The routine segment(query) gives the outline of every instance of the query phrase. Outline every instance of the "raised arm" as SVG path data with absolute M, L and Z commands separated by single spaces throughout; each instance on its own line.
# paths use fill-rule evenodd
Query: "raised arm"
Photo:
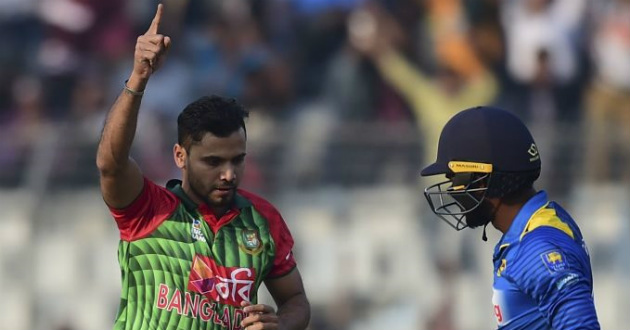
M 133 70 L 125 87 L 109 111 L 98 147 L 96 163 L 100 173 L 100 184 L 104 201 L 112 208 L 123 208 L 131 204 L 143 189 L 143 176 L 137 164 L 131 159 L 129 154 L 136 130 L 138 113 L 141 102 L 143 92 L 151 75 L 160 67 L 171 44 L 171 39 L 158 33 L 164 5 L 159 4 L 154 18 L 149 28 L 145 34 L 138 37 L 135 49 Z

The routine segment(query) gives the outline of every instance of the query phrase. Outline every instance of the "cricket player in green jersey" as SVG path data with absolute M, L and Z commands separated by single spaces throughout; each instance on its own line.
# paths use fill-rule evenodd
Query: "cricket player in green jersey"
M 292 251 L 293 239 L 279 212 L 267 201 L 238 187 L 243 174 L 246 151 L 246 128 L 244 122 L 247 112 L 237 101 L 216 96 L 200 98 L 187 106 L 178 117 L 178 141 L 172 150 L 175 162 L 182 172 L 182 180 L 171 180 L 164 188 L 146 179 L 129 154 L 135 132 L 142 95 L 151 75 L 159 69 L 171 44 L 171 38 L 158 33 L 164 7 L 160 4 L 148 31 L 137 39 L 133 70 L 120 95 L 109 112 L 98 148 L 97 157 L 102 195 L 112 214 L 120 231 L 119 258 L 122 277 L 121 301 L 114 327 L 118 330 L 217 330 L 306 329 L 310 316 L 310 307 Z M 257 292 L 263 282 L 278 308 L 257 303 Z

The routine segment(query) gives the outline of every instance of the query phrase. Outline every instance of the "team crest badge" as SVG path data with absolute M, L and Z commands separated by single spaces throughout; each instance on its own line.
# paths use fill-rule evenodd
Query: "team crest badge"
M 551 273 L 558 272 L 567 269 L 568 265 L 565 257 L 560 251 L 556 250 L 552 250 L 541 254 L 540 256 L 543 262 L 548 269 Z
M 246 253 L 251 254 L 258 254 L 262 249 L 262 243 L 260 239 L 258 231 L 254 229 L 246 229 L 241 232 L 242 243 L 240 245 L 241 250 Z

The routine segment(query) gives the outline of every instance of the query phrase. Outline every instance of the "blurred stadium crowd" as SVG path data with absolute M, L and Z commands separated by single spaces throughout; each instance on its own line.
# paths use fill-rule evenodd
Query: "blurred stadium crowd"
M 165 65 L 151 80 L 144 98 L 133 154 L 147 176 L 161 183 L 178 175 L 171 156 L 177 114 L 191 101 L 205 94 L 229 95 L 244 103 L 252 113 L 248 126 L 249 145 L 245 186 L 277 203 L 297 239 L 297 255 L 303 257 L 303 274 L 314 304 L 312 329 L 481 329 L 493 326 L 490 306 L 491 244 L 482 245 L 476 234 L 458 235 L 423 210 L 417 170 L 435 156 L 438 133 L 453 113 L 478 104 L 495 104 L 517 113 L 529 124 L 538 143 L 543 163 L 541 185 L 573 211 L 593 251 L 596 298 L 603 328 L 619 329 L 630 323 L 623 306 L 630 306 L 630 261 L 620 253 L 630 246 L 630 0 L 165 0 L 163 31 L 174 43 Z M 147 27 L 157 2 L 117 0 L 0 0 L 0 206 L 10 214 L 0 222 L 0 288 L 10 290 L 0 312 L 9 329 L 49 329 L 58 325 L 83 329 L 107 329 L 114 315 L 119 291 L 115 256 L 116 231 L 98 195 L 95 153 L 104 117 L 131 70 L 135 38 Z M 50 296 L 87 311 L 68 315 Z M 322 263 L 333 263 L 332 270 L 321 268 Z M 79 236 L 67 241 L 68 230 Z M 50 257 L 51 250 L 64 255 Z

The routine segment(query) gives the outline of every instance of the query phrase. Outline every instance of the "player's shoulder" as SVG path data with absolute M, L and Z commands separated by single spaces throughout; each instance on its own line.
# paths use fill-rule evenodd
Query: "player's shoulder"
M 258 194 L 255 193 L 244 189 L 239 188 L 237 192 L 241 196 L 250 202 L 255 206 L 261 206 L 273 208 L 275 209 L 275 206 L 270 202 L 266 199 Z
M 523 259 L 538 258 L 545 253 L 553 251 L 560 251 L 564 253 L 572 253 L 577 248 L 577 244 L 573 238 L 565 232 L 553 227 L 538 227 L 522 237 L 514 254 L 514 259 Z
M 143 181 L 143 186 L 140 193 L 131 204 L 123 209 L 137 207 L 140 205 L 153 205 L 163 209 L 167 205 L 174 207 L 180 202 L 178 198 L 172 191 L 144 176 Z
M 576 248 L 580 247 L 574 235 L 570 231 L 564 230 L 551 226 L 541 226 L 522 236 L 519 244 L 519 251 L 524 252 L 531 252 L 542 251 L 552 249 L 572 250 Z
M 580 245 L 564 232 L 552 227 L 539 227 L 524 236 L 511 252 L 506 262 L 513 267 L 508 267 L 512 275 L 516 277 L 530 277 L 535 278 L 567 269 L 579 259 L 581 260 L 583 252 Z
M 551 227 L 542 227 L 533 231 L 516 244 L 511 258 L 507 260 L 503 277 L 508 278 L 526 293 L 540 297 L 552 289 L 560 290 L 569 287 L 578 282 L 589 283 L 590 269 L 587 262 L 588 258 L 586 253 L 580 244 L 563 232 Z
M 272 220 L 276 218 L 281 217 L 280 213 L 276 207 L 270 202 L 266 199 L 255 193 L 242 189 L 238 189 L 238 194 L 242 197 L 249 201 L 254 208 L 255 209 L 269 220 Z
M 548 207 L 541 208 L 534 213 L 528 221 L 520 237 L 521 241 L 527 238 L 535 237 L 540 240 L 541 237 L 551 237 L 558 238 L 565 235 L 573 239 L 579 236 L 579 235 L 569 216 L 562 212 L 554 203 L 550 203 Z

